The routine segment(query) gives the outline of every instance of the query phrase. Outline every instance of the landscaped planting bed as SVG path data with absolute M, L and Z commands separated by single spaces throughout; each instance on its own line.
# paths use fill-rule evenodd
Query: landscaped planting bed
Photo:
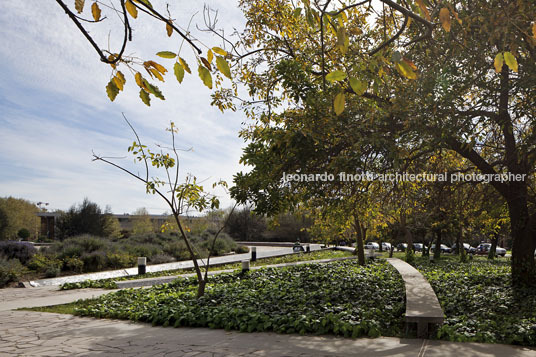
M 361 268 L 354 260 L 322 264 L 309 264 L 280 268 L 267 268 L 245 273 L 220 274 L 211 278 L 204 297 L 196 299 L 197 284 L 194 278 L 187 279 L 181 278 L 170 284 L 165 284 L 147 289 L 126 289 L 91 300 L 79 302 L 74 310 L 76 315 L 126 319 L 149 322 L 155 325 L 172 326 L 199 326 L 247 331 L 273 331 L 281 333 L 307 333 L 320 334 L 331 333 L 348 337 L 369 336 L 399 336 L 403 328 L 404 298 L 404 288 L 403 281 L 394 268 L 383 260 Z
M 65 283 L 61 285 L 60 290 L 66 290 L 88 288 L 94 288 L 117 289 L 116 281 L 120 281 L 141 279 L 193 273 L 195 269 L 178 269 L 166 271 L 153 272 L 142 275 L 138 275 L 98 280 L 87 280 L 82 282 L 72 283 Z M 277 264 L 292 263 L 302 261 L 339 258 L 352 256 L 352 252 L 331 250 L 322 250 L 309 253 L 303 253 L 291 254 L 283 256 L 268 258 L 262 258 L 250 263 L 252 267 Z M 209 271 L 221 270 L 240 269 L 242 263 L 233 263 L 224 265 L 210 266 Z
M 528 345 L 532 346 L 536 345 L 536 289 L 514 289 L 511 285 L 511 269 L 509 260 L 489 261 L 483 259 L 476 260 L 466 263 L 460 263 L 453 258 L 447 258 L 435 263 L 430 263 L 423 259 L 417 261 L 416 266 L 428 280 L 436 293 L 446 315 L 445 324 L 438 331 L 437 337 L 445 340 L 502 343 Z

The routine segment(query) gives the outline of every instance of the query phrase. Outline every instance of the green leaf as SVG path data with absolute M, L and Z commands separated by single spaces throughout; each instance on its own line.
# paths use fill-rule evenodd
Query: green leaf
M 349 80 L 350 85 L 353 91 L 358 95 L 363 95 L 367 88 L 367 82 L 360 80 L 357 79 L 353 77 L 350 77 Z
M 341 114 L 344 110 L 345 106 L 345 96 L 343 92 L 341 92 L 337 94 L 334 100 L 334 110 L 337 116 Z
M 113 79 L 112 78 L 106 87 L 106 90 L 107 94 L 111 101 L 114 101 L 116 97 L 119 92 L 119 88 L 116 85 Z
M 229 65 L 226 60 L 222 57 L 220 56 L 216 56 L 216 63 L 218 70 L 228 78 L 231 79 L 231 73 Z
M 180 63 L 176 62 L 174 66 L 174 72 L 177 79 L 179 83 L 182 83 L 184 76 L 184 69 Z
M 205 85 L 210 89 L 212 89 L 212 78 L 210 72 L 206 67 L 201 64 L 200 64 L 198 68 L 198 72 L 199 76 Z
M 331 82 L 344 80 L 346 77 L 347 76 L 345 72 L 338 70 L 336 70 L 331 72 L 327 75 L 326 76 L 326 80 L 330 81 Z
M 144 83 L 146 87 L 149 91 L 151 93 L 156 97 L 162 100 L 165 100 L 165 98 L 157 86 L 153 85 L 150 83 L 145 79 L 143 79 L 143 83 Z
M 191 71 L 188 64 L 187 63 L 183 58 L 179 57 L 179 63 L 183 66 L 184 70 L 190 74 L 191 74 Z
M 140 91 L 140 95 L 139 95 L 142 101 L 148 106 L 150 106 L 150 97 L 149 95 L 145 90 L 141 89 Z
M 156 55 L 163 58 L 172 59 L 176 57 L 177 56 L 176 53 L 169 51 L 161 51 L 156 54 Z
M 518 70 L 518 63 L 516 59 L 512 53 L 507 51 L 508 52 L 504 52 L 504 58 L 505 62 L 510 69 L 515 72 L 519 71 Z
M 502 70 L 502 69 L 504 62 L 504 58 L 502 53 L 498 53 L 495 57 L 494 61 L 494 65 L 496 72 L 496 73 L 500 73 Z

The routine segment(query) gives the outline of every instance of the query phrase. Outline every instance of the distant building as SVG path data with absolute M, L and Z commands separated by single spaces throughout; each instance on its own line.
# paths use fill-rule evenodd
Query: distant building
M 38 212 L 37 216 L 41 218 L 39 236 L 42 237 L 53 240 L 55 239 L 55 230 L 56 220 L 61 216 L 61 212 Z M 128 231 L 132 230 L 134 220 L 140 216 L 127 214 L 111 214 L 115 218 L 120 222 L 121 230 Z M 171 216 L 169 215 L 148 215 L 151 221 L 158 227 L 162 226 Z M 200 217 L 191 216 L 187 217 L 181 217 L 184 221 L 189 223 L 200 218 Z

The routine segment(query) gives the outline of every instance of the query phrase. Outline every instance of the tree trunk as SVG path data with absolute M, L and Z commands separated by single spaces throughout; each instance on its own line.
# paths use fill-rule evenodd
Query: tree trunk
M 534 252 L 536 248 L 536 221 L 535 216 L 529 217 L 527 204 L 526 200 L 521 199 L 515 200 L 507 200 L 509 208 L 509 212 L 511 224 L 511 232 L 513 240 L 512 253 L 512 281 L 514 285 L 532 286 L 536 286 L 536 266 L 534 256 Z
M 359 220 L 359 217 L 357 213 L 354 213 L 354 228 L 356 232 L 356 249 L 358 257 L 358 261 L 361 266 L 363 266 L 366 264 L 364 252 L 364 233 L 362 229 L 362 226 Z
M 492 241 L 490 249 L 488 253 L 488 259 L 492 259 L 491 260 L 495 259 L 496 255 L 496 250 L 498 239 L 498 234 L 496 233 L 493 239 L 490 240 Z
M 442 235 L 441 230 L 438 230 L 436 234 L 437 236 L 435 246 L 434 255 L 434 259 L 439 259 L 441 255 L 441 251 Z
M 197 297 L 199 298 L 203 296 L 205 292 L 206 282 L 204 279 L 202 279 L 198 281 L 198 286 Z

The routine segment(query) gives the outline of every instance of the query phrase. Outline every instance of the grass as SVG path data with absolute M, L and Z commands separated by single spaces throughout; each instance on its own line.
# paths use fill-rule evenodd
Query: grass
M 170 276 L 193 273 L 194 269 L 179 269 L 175 270 L 171 270 L 124 277 L 96 280 L 88 280 L 77 283 L 64 283 L 59 289 L 66 290 L 88 288 L 94 288 L 117 289 L 116 281 L 121 281 Z M 250 263 L 251 267 L 288 263 L 311 260 L 331 259 L 351 256 L 353 254 L 345 251 L 327 250 L 322 250 L 309 253 L 301 253 L 269 258 L 262 258 Z M 209 271 L 228 270 L 241 269 L 241 263 L 233 263 L 222 265 L 209 267 Z

